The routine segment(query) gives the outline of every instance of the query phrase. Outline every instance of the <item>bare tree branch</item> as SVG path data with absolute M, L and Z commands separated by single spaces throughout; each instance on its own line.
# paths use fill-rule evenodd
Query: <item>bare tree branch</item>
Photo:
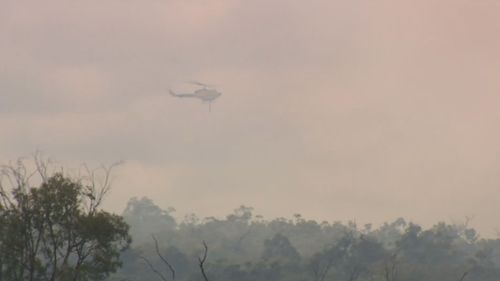
M 161 272 L 157 270 L 147 258 L 143 256 L 139 256 L 140 258 L 146 262 L 146 263 L 154 273 L 155 273 L 164 281 L 168 281 L 168 280 Z
M 208 253 L 208 247 L 205 241 L 202 241 L 204 248 L 204 252 L 202 257 L 198 257 L 199 262 L 199 266 L 203 277 L 205 281 L 209 281 L 209 280 L 205 272 L 204 264 L 206 260 Z
M 157 254 L 164 263 L 166 264 L 170 271 L 172 276 L 172 280 L 175 281 L 175 277 L 176 275 L 175 270 L 171 264 L 167 261 L 167 259 L 162 256 L 159 250 L 158 242 L 154 235 L 152 235 L 152 239 L 154 240 L 155 245 L 155 249 Z
M 80 168 L 78 175 L 78 177 L 86 189 L 88 194 L 87 211 L 91 213 L 95 212 L 100 205 L 101 205 L 104 198 L 111 189 L 112 177 L 112 170 L 123 163 L 123 161 L 119 161 L 108 166 L 104 165 L 94 169 L 89 168 L 87 164 L 83 163 Z
M 33 173 L 33 174 L 38 173 L 42 180 L 42 182 L 46 182 L 49 176 L 49 168 L 52 163 L 52 161 L 48 158 L 44 158 L 41 152 L 37 150 L 32 156 L 33 158 L 36 169 Z

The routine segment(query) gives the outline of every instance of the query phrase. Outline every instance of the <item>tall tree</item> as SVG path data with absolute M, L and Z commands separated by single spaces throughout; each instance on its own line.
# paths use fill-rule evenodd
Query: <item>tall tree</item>
M 35 157 L 36 172 L 29 172 L 21 160 L 14 165 L 5 166 L 1 169 L 0 192 L 0 281 L 13 280 L 73 281 L 102 280 L 120 266 L 119 254 L 130 245 L 131 239 L 128 233 L 129 228 L 122 217 L 103 211 L 100 207 L 103 198 L 109 187 L 109 169 L 105 170 L 104 180 L 99 184 L 94 176 L 93 171 L 89 171 L 88 178 L 73 179 L 60 173 L 48 174 L 47 163 Z M 30 181 L 36 173 L 41 180 L 39 187 L 33 187 Z
M 129 200 L 123 214 L 124 219 L 131 227 L 130 231 L 134 239 L 134 244 L 138 243 L 139 244 L 149 241 L 151 234 L 158 234 L 163 235 L 174 230 L 177 225 L 175 220 L 171 214 L 175 209 L 171 208 L 165 210 L 154 204 L 153 200 L 146 197 L 138 198 L 134 197 Z

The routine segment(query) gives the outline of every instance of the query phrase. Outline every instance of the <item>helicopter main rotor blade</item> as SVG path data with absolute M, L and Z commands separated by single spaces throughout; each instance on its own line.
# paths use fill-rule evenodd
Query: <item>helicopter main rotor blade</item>
M 192 80 L 190 81 L 188 81 L 188 83 L 200 86 L 207 87 L 215 87 L 215 85 L 206 84 L 198 81 Z

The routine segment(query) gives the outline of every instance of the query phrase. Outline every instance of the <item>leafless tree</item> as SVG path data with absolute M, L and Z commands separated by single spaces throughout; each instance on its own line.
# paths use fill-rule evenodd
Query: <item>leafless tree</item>
M 464 272 L 459 280 L 459 281 L 463 281 L 468 274 L 470 272 L 467 271 L 465 272 Z
M 159 247 L 158 241 L 154 235 L 151 235 L 155 245 L 155 249 L 156 253 L 169 270 L 171 274 L 172 281 L 175 281 L 176 275 L 175 269 L 161 253 Z M 155 274 L 159 276 L 163 281 L 167 281 L 168 279 L 160 272 L 162 271 L 157 270 L 150 261 L 150 260 L 143 256 L 140 256 L 141 259 L 145 261 L 145 262 Z
M 206 274 L 205 270 L 204 265 L 206 261 L 208 253 L 208 247 L 205 241 L 202 241 L 204 247 L 204 251 L 202 256 L 200 257 L 198 257 L 199 265 L 201 272 L 202 275 L 205 281 L 209 281 L 209 280 Z
M 171 273 L 172 280 L 175 281 L 176 273 L 174 268 L 168 261 L 160 252 L 157 239 L 156 238 L 153 234 L 152 237 L 153 241 L 154 240 L 155 245 L 155 249 L 157 254 L 160 258 L 162 261 L 167 267 Z
M 150 261 L 150 260 L 145 257 L 141 255 L 142 256 L 138 256 L 149 266 L 150 269 L 164 281 L 168 281 L 168 279 L 158 270 L 154 267 Z
M 158 245 L 158 241 L 154 235 L 151 236 L 155 244 L 155 249 L 156 253 L 169 270 L 171 274 L 172 281 L 175 281 L 176 274 L 175 269 L 172 265 L 161 253 Z M 208 253 L 208 247 L 205 241 L 202 241 L 203 247 L 203 253 L 198 259 L 198 263 L 202 276 L 205 281 L 209 281 L 209 280 L 206 274 L 205 267 L 205 263 L 207 259 Z M 139 256 L 148 266 L 160 279 L 164 281 L 168 281 L 168 278 L 159 270 L 155 267 L 149 259 L 143 256 Z
M 83 163 L 76 174 L 66 173 L 62 166 L 58 166 L 53 160 L 43 155 L 40 151 L 36 151 L 31 157 L 25 158 L 19 158 L 15 161 L 0 166 L 0 206 L 6 207 L 13 206 L 12 193 L 13 189 L 18 189 L 22 192 L 26 192 L 29 188 L 46 182 L 49 177 L 56 173 L 66 175 L 78 181 L 85 189 L 88 196 L 87 209 L 89 213 L 95 212 L 101 205 L 104 198 L 109 192 L 111 188 L 112 178 L 112 170 L 123 163 L 123 160 L 109 165 L 101 165 L 96 168 L 90 168 L 87 164 Z

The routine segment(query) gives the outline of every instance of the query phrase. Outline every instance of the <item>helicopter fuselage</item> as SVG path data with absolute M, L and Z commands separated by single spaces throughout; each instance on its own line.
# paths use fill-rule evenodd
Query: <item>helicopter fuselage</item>
M 219 97 L 221 94 L 221 93 L 213 89 L 209 89 L 203 88 L 205 89 L 201 89 L 197 90 L 193 93 L 193 97 L 200 99 L 203 101 L 208 102 L 212 101 Z
M 174 91 L 170 90 L 169 91 L 172 96 L 179 98 L 194 98 L 199 99 L 203 102 L 204 102 L 208 103 L 209 107 L 209 111 L 211 111 L 211 103 L 220 96 L 223 94 L 219 92 L 214 89 L 206 88 L 208 87 L 204 87 L 202 88 L 197 90 L 192 93 L 175 93 Z
M 221 96 L 221 93 L 213 89 L 204 88 L 200 89 L 199 89 L 192 93 L 180 93 L 178 94 L 172 91 L 170 91 L 171 95 L 175 97 L 182 98 L 194 98 L 202 100 L 204 102 L 211 102 Z

